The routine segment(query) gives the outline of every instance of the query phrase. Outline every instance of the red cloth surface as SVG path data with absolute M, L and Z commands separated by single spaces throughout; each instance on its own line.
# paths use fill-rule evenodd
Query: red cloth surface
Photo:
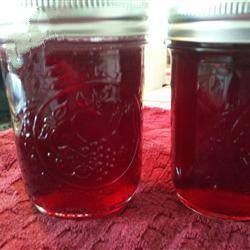
M 144 112 L 143 164 L 142 173 L 142 181 L 135 196 L 124 211 L 119 215 L 97 220 L 84 220 L 78 221 L 53 218 L 40 214 L 33 208 L 25 192 L 16 156 L 12 130 L 0 133 L 0 249 L 6 249 L 97 249 L 124 249 L 128 250 L 133 249 L 141 250 L 146 249 L 214 249 L 250 249 L 250 223 L 224 221 L 206 218 L 194 213 L 180 204 L 175 196 L 171 179 L 169 162 L 170 144 L 170 122 L 169 111 L 146 108 Z

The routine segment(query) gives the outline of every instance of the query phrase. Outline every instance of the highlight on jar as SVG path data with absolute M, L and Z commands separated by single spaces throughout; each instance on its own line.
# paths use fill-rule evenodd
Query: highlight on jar
M 182 203 L 201 214 L 227 219 L 242 220 L 250 220 L 250 86 L 249 82 L 250 72 L 250 17 L 250 1 L 205 1 L 201 2 L 186 0 L 188 1 L 176 1 L 170 13 L 169 22 L 169 48 L 171 52 L 172 69 L 172 163 L 173 179 L 177 194 Z
M 134 194 L 140 180 L 141 164 L 142 95 L 144 72 L 144 48 L 146 43 L 148 11 L 148 0 L 103 1 L 26 1 L 9 1 L 10 6 L 19 13 L 15 20 L 5 19 L 1 26 L 0 39 L 0 63 L 9 103 L 19 161 L 27 192 L 34 206 L 41 212 L 49 215 L 67 218 L 100 217 L 121 211 Z

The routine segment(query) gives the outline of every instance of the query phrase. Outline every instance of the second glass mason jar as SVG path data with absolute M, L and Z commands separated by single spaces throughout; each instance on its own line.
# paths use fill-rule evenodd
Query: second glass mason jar
M 178 196 L 183 203 L 194 210 L 204 214 L 230 219 L 249 220 L 250 216 L 250 81 L 250 1 L 211 1 L 200 4 L 196 1 L 186 1 L 185 3 L 181 2 L 174 7 L 170 15 L 169 37 L 172 62 L 172 162 L 173 178 Z
M 141 124 L 142 120 L 141 99 L 143 79 L 144 51 L 145 37 L 147 30 L 147 0 L 130 0 L 114 1 L 110 0 L 74 1 L 12 1 L 19 7 L 16 21 L 1 39 L 2 43 L 0 51 L 2 69 L 14 127 L 17 148 L 23 177 L 30 198 L 39 211 L 55 216 L 72 218 L 79 217 L 101 217 L 121 210 L 130 199 L 135 191 L 140 178 L 141 164 Z

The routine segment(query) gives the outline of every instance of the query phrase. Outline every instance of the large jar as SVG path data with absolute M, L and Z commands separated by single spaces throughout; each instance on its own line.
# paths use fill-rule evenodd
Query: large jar
M 142 120 L 141 99 L 143 78 L 145 37 L 147 29 L 147 0 L 125 0 L 119 1 L 107 0 L 35 1 L 15 0 L 11 6 L 13 15 L 17 16 L 6 31 L 2 32 L 0 54 L 1 65 L 12 117 L 18 154 L 23 177 L 29 197 L 38 210 L 47 214 L 66 218 L 93 217 L 101 217 L 121 210 L 134 194 L 140 178 L 141 164 L 141 124 Z
M 170 15 L 169 37 L 172 62 L 172 162 L 173 178 L 176 191 L 181 201 L 190 208 L 203 214 L 232 219 L 246 220 L 250 219 L 250 17 L 250 1 L 211 1 L 201 2 L 189 1 L 177 2 Z

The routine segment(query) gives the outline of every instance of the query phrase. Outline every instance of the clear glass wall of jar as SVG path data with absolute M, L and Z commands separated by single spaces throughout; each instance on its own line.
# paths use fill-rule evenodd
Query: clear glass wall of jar
M 20 7 L 29 14 L 13 26 L 13 32 L 6 36 L 6 42 L 1 45 L 1 64 L 14 127 L 17 148 L 23 177 L 29 197 L 39 211 L 51 215 L 68 218 L 91 217 L 99 217 L 120 211 L 131 198 L 137 187 L 140 178 L 141 162 L 141 124 L 142 120 L 141 99 L 143 79 L 144 46 L 147 27 L 147 0 L 127 1 L 50 1 L 38 3 L 37 1 L 24 1 Z
M 249 83 L 250 73 L 250 51 L 249 28 L 250 21 L 248 12 L 250 5 L 249 1 L 241 1 L 241 4 L 233 1 L 211 1 L 197 9 L 197 1 L 195 9 L 191 1 L 177 5 L 171 15 L 169 37 L 171 41 L 169 47 L 171 51 L 172 63 L 172 162 L 173 178 L 177 193 L 181 201 L 190 208 L 203 214 L 223 218 L 243 220 L 250 220 L 250 87 Z

